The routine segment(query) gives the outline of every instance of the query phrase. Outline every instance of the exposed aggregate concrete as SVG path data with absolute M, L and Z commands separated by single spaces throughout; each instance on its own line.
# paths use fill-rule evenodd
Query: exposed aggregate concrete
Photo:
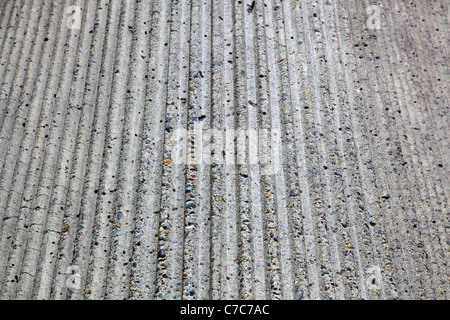
M 448 299 L 449 295 L 449 129 L 448 1 L 358 0 L 5 0 L 0 1 L 0 299 Z M 373 29 L 368 21 L 379 8 L 379 28 Z M 79 17 L 80 29 L 72 27 Z

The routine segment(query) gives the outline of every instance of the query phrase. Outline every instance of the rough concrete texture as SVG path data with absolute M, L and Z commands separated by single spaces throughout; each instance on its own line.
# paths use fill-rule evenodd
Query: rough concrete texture
M 409 1 L 401 0 L 241 0 L 2 0 L 0 11 L 0 299 L 449 299 L 449 127 L 448 2 L 444 0 Z

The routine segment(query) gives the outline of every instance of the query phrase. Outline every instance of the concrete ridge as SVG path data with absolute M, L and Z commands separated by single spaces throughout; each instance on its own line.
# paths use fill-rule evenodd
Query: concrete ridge
M 8 0 L 0 1 L 0 299 L 196 299 L 447 299 L 450 276 L 448 141 L 448 4 L 442 0 L 422 1 L 383 0 L 375 5 L 372 1 L 276 0 L 251 1 L 173 0 Z

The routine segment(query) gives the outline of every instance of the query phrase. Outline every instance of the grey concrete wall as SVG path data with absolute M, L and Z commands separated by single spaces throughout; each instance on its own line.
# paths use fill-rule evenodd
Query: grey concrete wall
M 449 299 L 449 127 L 448 2 L 443 0 L 410 1 L 398 0 L 301 0 L 172 0 L 0 0 L 0 299 Z

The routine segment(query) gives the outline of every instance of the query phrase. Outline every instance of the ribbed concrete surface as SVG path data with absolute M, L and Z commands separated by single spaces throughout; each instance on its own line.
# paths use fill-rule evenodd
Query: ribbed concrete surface
M 448 2 L 444 0 L 409 1 L 383 0 L 376 3 L 366 0 L 241 0 L 4 0 L 0 2 L 0 299 L 449 299 L 449 127 Z M 380 29 L 368 29 L 371 3 L 380 7 Z M 66 10 L 71 6 L 81 7 L 81 29 L 75 29 L 76 11 Z

